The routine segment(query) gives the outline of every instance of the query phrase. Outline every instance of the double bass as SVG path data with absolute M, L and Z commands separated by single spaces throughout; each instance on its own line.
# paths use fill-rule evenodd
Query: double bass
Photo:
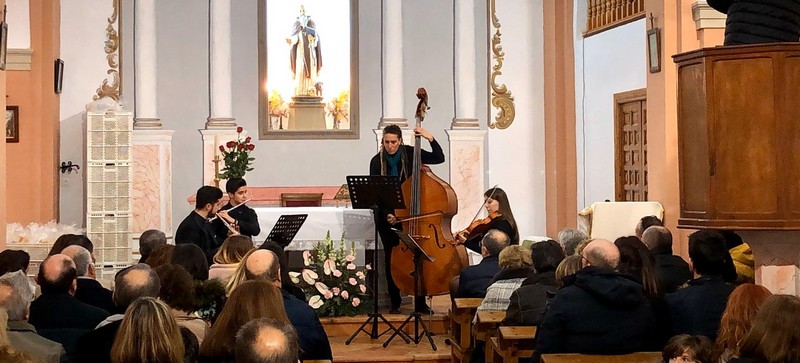
M 433 173 L 428 166 L 422 164 L 421 157 L 420 135 L 415 135 L 412 176 L 404 181 L 401 187 L 408 208 L 395 210 L 395 215 L 404 226 L 404 230 L 413 237 L 423 250 L 435 260 L 432 262 L 423 260 L 419 296 L 439 295 L 449 293 L 449 282 L 461 272 L 462 264 L 457 248 L 452 242 L 454 238 L 451 231 L 451 219 L 458 211 L 457 197 L 451 186 Z M 392 275 L 397 286 L 404 294 L 414 295 L 414 277 L 415 269 L 412 251 L 403 244 L 393 247 L 391 258 Z M 416 127 L 420 127 L 429 109 L 427 91 L 420 87 L 417 92 L 418 104 L 416 108 Z

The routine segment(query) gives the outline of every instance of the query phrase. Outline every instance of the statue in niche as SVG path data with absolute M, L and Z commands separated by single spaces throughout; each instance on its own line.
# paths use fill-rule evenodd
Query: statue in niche
M 287 43 L 291 45 L 290 58 L 291 70 L 295 83 L 294 96 L 319 96 L 316 88 L 317 82 L 317 76 L 322 66 L 322 61 L 320 43 L 315 23 L 305 12 L 304 6 L 300 6 L 300 15 L 296 18 L 290 38 L 287 38 Z

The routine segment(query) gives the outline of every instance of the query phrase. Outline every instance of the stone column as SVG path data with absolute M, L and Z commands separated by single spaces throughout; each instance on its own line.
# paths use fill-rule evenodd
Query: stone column
M 210 14 L 210 28 L 209 41 L 210 63 L 209 67 L 210 79 L 210 115 L 207 120 L 206 129 L 231 129 L 236 128 L 236 122 L 232 115 L 232 83 L 231 23 L 230 0 L 210 0 L 211 5 Z
M 135 9 L 135 59 L 134 63 L 135 81 L 135 108 L 134 129 L 161 129 L 162 124 L 157 115 L 157 73 L 156 30 L 155 0 L 137 0 L 134 5 Z
M 479 125 L 476 115 L 476 104 L 477 86 L 475 77 L 476 71 L 476 58 L 475 15 L 474 3 L 470 0 L 455 0 L 455 14 L 454 25 L 455 47 L 454 51 L 455 57 L 455 94 L 456 114 L 451 125 L 452 129 L 465 128 L 478 129 Z
M 167 236 L 168 241 L 173 239 L 172 203 L 172 151 L 171 146 L 174 130 L 147 130 L 139 129 L 133 131 L 132 142 L 133 177 L 132 198 L 132 217 L 130 239 L 130 245 L 135 259 L 139 258 L 139 244 L 138 239 L 141 233 L 149 229 L 157 229 L 163 231 Z
M 401 127 L 407 127 L 408 123 L 404 115 L 404 109 L 403 64 L 403 28 L 401 0 L 383 0 L 382 7 L 382 47 L 383 65 L 382 69 L 383 85 L 382 89 L 383 105 L 383 114 L 379 125 L 380 129 L 391 124 L 396 124 Z
M 726 15 L 717 11 L 709 6 L 706 0 L 698 0 L 691 5 L 693 19 L 695 22 L 698 37 L 701 47 L 709 47 L 721 44 L 724 38 L 724 33 L 726 21 Z

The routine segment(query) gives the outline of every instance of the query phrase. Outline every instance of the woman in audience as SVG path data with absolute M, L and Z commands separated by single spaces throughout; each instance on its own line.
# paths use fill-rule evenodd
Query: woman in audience
M 486 295 L 477 310 L 504 311 L 508 308 L 511 294 L 516 291 L 529 274 L 532 265 L 531 252 L 528 248 L 518 245 L 512 245 L 503 249 L 499 255 L 499 264 L 501 269 L 494 278 L 492 283 L 487 289 Z
M 144 263 L 148 265 L 154 269 L 159 266 L 170 263 L 175 247 L 176 246 L 167 244 L 159 247 L 152 251 Z
M 252 240 L 249 237 L 241 235 L 235 235 L 227 237 L 213 258 L 214 263 L 209 268 L 208 279 L 219 279 L 223 284 L 227 284 L 242 259 L 247 253 L 254 248 Z
M 754 319 L 752 327 L 742 340 L 739 346 L 740 358 L 734 358 L 728 362 L 735 363 L 773 363 L 800 362 L 800 317 L 800 297 L 789 295 L 773 295 L 766 299 Z
M 567 285 L 571 284 L 572 278 L 569 277 L 574 276 L 582 267 L 581 262 L 582 262 L 582 258 L 580 254 L 576 254 L 574 255 L 568 256 L 561 261 L 556 269 L 555 274 L 556 282 L 559 289 Z
M 759 309 L 767 298 L 772 295 L 770 291 L 763 286 L 747 283 L 739 286 L 733 291 L 729 297 L 726 307 L 721 319 L 720 327 L 714 350 L 715 361 L 722 363 L 728 362 L 731 358 L 739 356 L 739 347 L 741 341 L 750 329 L 753 323 L 754 318 Z
M 175 320 L 170 314 L 168 306 L 156 298 L 144 297 L 136 300 L 129 306 L 114 339 L 111 354 L 111 360 L 115 363 L 136 363 L 145 362 L 184 363 L 184 343 L 178 326 Z
M 30 264 L 30 255 L 26 251 L 20 250 L 7 250 L 0 251 L 0 276 L 1 276 L 7 273 L 22 270 L 27 275 L 28 268 Z
M 558 242 L 551 240 L 535 243 L 531 246 L 531 254 L 533 270 L 518 289 L 511 294 L 510 301 L 505 318 L 501 325 L 538 325 L 540 317 L 546 306 L 547 292 L 557 290 L 555 271 L 557 267 L 565 257 L 564 252 Z
M 91 253 L 94 260 L 93 248 L 93 244 L 86 236 L 82 235 L 69 234 L 65 234 L 57 238 L 48 254 L 48 256 L 61 253 L 61 251 L 65 248 L 72 245 L 77 245 L 81 246 L 85 248 Z
M 278 256 L 280 268 L 282 286 L 281 288 L 288 293 L 296 297 L 302 301 L 306 301 L 306 296 L 302 289 L 293 283 L 289 277 L 289 273 L 288 260 L 284 248 L 279 245 L 275 242 L 267 240 L 258 249 L 263 249 L 270 250 Z
M 247 281 L 242 283 L 233 290 L 226 304 L 208 335 L 201 345 L 200 354 L 200 362 L 234 361 L 235 336 L 239 329 L 249 321 L 260 318 L 269 318 L 274 319 L 284 324 L 291 324 L 284 308 L 282 295 L 279 288 L 269 283 L 262 281 Z
M 698 335 L 693 336 L 684 334 L 672 337 L 667 343 L 662 353 L 663 363 L 683 363 L 688 362 L 707 363 L 711 363 L 712 349 L 711 341 L 707 337 Z
M 196 337 L 199 345 L 208 333 L 209 327 L 208 323 L 195 314 L 197 307 L 195 299 L 195 285 L 191 275 L 187 272 L 180 265 L 168 264 L 157 267 L 155 270 L 159 277 L 161 286 L 158 297 L 170 307 L 170 311 L 172 315 L 176 320 L 179 326 L 189 329 Z
M 189 243 L 175 245 L 170 261 L 170 263 L 179 265 L 192 275 L 193 279 L 197 281 L 204 281 L 209 279 L 209 266 L 205 255 L 202 249 L 196 245 Z
M 484 193 L 485 201 L 484 205 L 488 215 L 487 219 L 488 223 L 472 230 L 472 231 L 465 230 L 461 231 L 456 234 L 456 242 L 463 245 L 476 253 L 481 253 L 480 241 L 489 230 L 496 229 L 504 232 L 510 237 L 510 245 L 514 245 L 519 244 L 519 235 L 516 222 L 514 218 L 506 192 L 502 188 L 495 187 L 488 190 Z
M 618 271 L 624 273 L 634 276 L 644 286 L 646 294 L 651 298 L 655 298 L 660 296 L 654 264 L 654 259 L 649 250 L 641 241 L 638 237 L 632 236 L 618 238 L 614 243 L 620 251 L 620 259 Z

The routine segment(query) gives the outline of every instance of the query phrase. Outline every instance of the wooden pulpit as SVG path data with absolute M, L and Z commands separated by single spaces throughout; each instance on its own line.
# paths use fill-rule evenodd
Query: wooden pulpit
M 698 229 L 714 228 L 740 230 L 800 230 L 800 106 L 800 43 L 779 43 L 775 44 L 707 48 L 676 55 L 674 59 L 678 66 L 678 130 L 680 181 L 680 210 L 679 227 Z

